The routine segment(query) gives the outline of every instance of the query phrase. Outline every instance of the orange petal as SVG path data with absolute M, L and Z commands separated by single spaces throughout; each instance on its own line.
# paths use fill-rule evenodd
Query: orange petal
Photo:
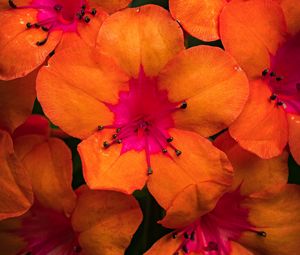
M 33 195 L 30 180 L 23 166 L 16 156 L 14 152 L 13 145 L 11 138 L 7 132 L 0 130 L 0 167 L 1 171 L 0 186 L 0 220 L 11 217 L 15 217 L 23 214 L 29 209 L 33 202 Z
M 232 241 L 230 242 L 231 250 L 230 255 L 255 255 L 252 252 L 236 242 Z
M 121 144 L 115 144 L 106 149 L 103 146 L 103 141 L 111 141 L 112 132 L 109 130 L 103 130 L 94 134 L 82 142 L 78 146 L 78 150 L 81 157 L 83 168 L 84 177 L 89 187 L 93 189 L 104 189 L 120 191 L 125 193 L 130 194 L 134 191 L 143 187 L 147 179 L 147 168 L 144 150 L 139 152 L 132 150 L 125 153 L 121 154 Z
M 85 138 L 90 135 L 97 129 L 98 125 L 106 125 L 112 123 L 113 115 L 102 102 L 108 102 L 113 103 L 117 102 L 120 90 L 124 90 L 128 89 L 128 77 L 116 67 L 114 63 L 106 57 L 96 54 L 90 48 L 84 47 L 71 47 L 50 58 L 49 66 L 42 68 L 37 79 L 37 94 L 46 115 L 58 126 L 67 133 L 73 136 L 81 138 Z
M 154 243 L 153 246 L 143 255 L 159 255 L 174 254 L 175 252 L 181 244 L 182 242 L 183 241 L 179 238 L 172 238 L 172 234 L 169 234 L 164 236 Z
M 159 154 L 155 154 L 151 156 L 151 164 L 153 169 L 153 173 L 149 178 L 147 185 L 150 192 L 164 209 L 167 209 L 167 216 L 177 218 L 176 214 L 182 215 L 181 221 L 165 219 L 166 224 L 163 224 L 168 227 L 182 225 L 185 220 L 190 222 L 192 217 L 200 216 L 213 208 L 217 200 L 228 188 L 232 183 L 232 167 L 224 153 L 215 148 L 208 140 L 192 132 L 173 129 L 169 132 L 174 139 L 172 143 L 175 147 L 182 151 L 182 154 L 178 157 L 169 150 L 170 156 Z M 194 193 L 190 195 L 188 200 L 189 189 L 194 189 Z M 189 215 L 194 208 L 198 208 L 190 217 Z M 210 192 L 206 192 L 209 188 Z M 188 198 L 185 201 L 184 197 Z M 194 198 L 198 195 L 197 199 Z
M 258 78 L 263 70 L 269 67 L 270 63 L 270 54 L 275 55 L 276 51 L 281 43 L 285 40 L 286 27 L 284 17 L 282 10 L 278 4 L 271 1 L 251 0 L 249 1 L 232 1 L 227 5 L 224 8 L 220 16 L 220 34 L 222 42 L 226 50 L 236 58 L 238 62 L 249 76 L 251 78 Z
M 100 7 L 104 10 L 109 13 L 113 13 L 119 10 L 127 7 L 131 1 L 132 0 L 100 0 L 102 1 L 96 0 L 89 0 L 91 6 L 93 6 L 95 4 Z
M 270 97 L 272 93 L 265 82 L 261 80 L 257 80 L 250 83 L 250 96 L 243 111 L 236 121 L 230 126 L 229 130 L 232 137 L 245 149 L 254 153 L 263 158 L 271 158 L 280 155 L 287 143 L 288 135 L 288 127 L 286 114 L 282 107 L 278 107 L 275 101 L 270 101 L 269 97 Z
M 262 197 L 256 196 L 246 204 L 250 210 L 250 222 L 260 230 L 265 231 L 267 235 L 266 238 L 260 237 L 253 233 L 246 233 L 240 241 L 243 245 L 252 249 L 257 254 L 272 255 L 277 254 L 284 255 L 295 254 L 295 251 L 299 251 L 300 247 L 299 239 L 300 233 L 300 216 L 299 212 L 300 208 L 300 189 L 299 185 L 286 185 L 285 189 L 275 195 L 272 192 L 269 196 L 263 195 Z
M 126 194 L 110 191 L 95 191 L 87 190 L 79 196 L 77 205 L 72 216 L 72 223 L 75 231 L 80 232 L 79 237 L 79 241 L 84 253 L 98 255 L 122 255 L 129 244 L 133 235 L 142 221 L 142 213 L 137 202 L 133 196 L 125 195 Z
M 288 114 L 289 132 L 289 144 L 290 150 L 296 162 L 300 165 L 300 122 L 300 116 L 298 115 L 292 114 Z
M 219 48 L 207 46 L 199 46 L 183 51 L 170 61 L 159 75 L 159 85 L 160 89 L 168 91 L 169 100 L 176 102 L 185 100 L 187 103 L 187 109 L 175 112 L 173 116 L 176 127 L 195 131 L 206 137 L 214 134 L 225 128 L 235 120 L 242 110 L 248 96 L 248 81 L 244 73 L 239 67 L 234 59 L 228 54 Z
M 45 137 L 37 135 L 28 135 L 26 136 L 22 136 L 15 139 L 15 145 L 18 155 L 22 160 L 30 176 L 32 182 L 34 194 L 37 199 L 44 207 L 51 208 L 57 211 L 64 212 L 68 215 L 71 213 L 75 205 L 75 195 L 72 189 L 71 183 L 72 181 L 72 162 L 71 153 L 68 147 L 64 143 L 64 142 L 56 138 L 52 138 L 48 139 Z
M 31 114 L 35 98 L 36 98 L 35 83 L 37 72 L 36 70 L 30 74 L 22 78 L 17 79 L 10 81 L 0 81 L 0 124 L 1 128 L 5 129 L 11 133 L 20 125 L 25 121 L 27 117 Z
M 262 159 L 255 155 L 247 151 L 242 148 L 230 137 L 229 132 L 226 132 L 217 137 L 213 144 L 221 150 L 225 152 L 228 158 L 232 164 L 234 168 L 234 183 L 232 186 L 233 191 L 240 186 L 240 190 L 243 195 L 246 195 L 273 187 L 277 187 L 280 188 L 286 184 L 288 179 L 288 153 L 284 151 L 280 156 L 269 159 Z
M 191 0 L 188 1 L 184 0 L 170 0 L 169 2 L 170 10 L 172 15 L 182 26 L 185 30 L 193 36 L 205 41 L 211 41 L 219 39 L 219 16 L 223 7 L 225 6 L 226 2 L 225 0 L 203 0 L 205 1 Z
M 43 63 L 48 55 L 53 50 L 60 40 L 62 32 L 60 31 L 55 31 L 51 32 L 45 45 L 41 46 L 37 46 L 36 43 L 44 39 L 47 34 L 40 29 L 26 29 L 26 22 L 36 23 L 36 19 L 37 11 L 30 9 L 12 9 L 14 10 L 1 11 L 0 19 L 1 27 L 0 31 L 1 35 L 0 44 L 0 56 L 1 60 L 0 67 L 0 79 L 5 80 L 13 79 L 24 76 L 32 71 Z
M 100 30 L 97 43 L 100 51 L 105 54 L 113 57 L 116 62 L 129 74 L 133 77 L 138 77 L 141 64 L 147 76 L 156 76 L 163 66 L 177 53 L 184 48 L 183 39 L 183 34 L 178 24 L 173 20 L 168 12 L 159 6 L 153 5 L 147 5 L 141 7 L 130 9 L 126 9 L 120 12 L 114 14 L 106 20 Z
M 299 0 L 279 0 L 281 6 L 283 10 L 285 17 L 287 23 L 288 31 L 291 35 L 296 35 L 300 30 L 300 5 L 298 1 Z

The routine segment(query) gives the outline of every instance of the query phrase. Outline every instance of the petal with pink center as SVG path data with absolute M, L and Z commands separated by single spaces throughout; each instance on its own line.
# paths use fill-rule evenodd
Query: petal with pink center
M 129 8 L 114 14 L 106 20 L 100 30 L 97 41 L 100 52 L 112 57 L 120 67 L 133 77 L 137 78 L 142 65 L 147 76 L 156 76 L 166 63 L 177 53 L 184 48 L 183 34 L 178 24 L 173 20 L 168 12 L 159 6 L 153 5 L 147 5 L 141 7 L 129 9 Z
M 195 131 L 206 137 L 214 134 L 225 128 L 235 120 L 242 110 L 248 96 L 248 81 L 245 74 L 231 56 L 219 48 L 207 46 L 197 46 L 181 52 L 168 63 L 159 75 L 158 85 L 160 89 L 168 91 L 168 97 L 171 102 L 187 101 L 187 108 L 181 111 L 176 111 L 173 115 L 175 127 Z

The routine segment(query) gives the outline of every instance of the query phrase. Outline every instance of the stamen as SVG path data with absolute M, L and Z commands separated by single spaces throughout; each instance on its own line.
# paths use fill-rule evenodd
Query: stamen
M 86 9 L 86 5 L 82 5 L 81 9 L 82 8 L 84 11 Z
M 276 75 L 276 74 L 273 70 L 270 74 L 271 77 L 275 77 Z
M 38 23 L 36 23 L 34 24 L 35 28 L 40 28 L 40 24 Z
M 62 6 L 58 4 L 54 6 L 54 10 L 58 12 L 60 12 L 62 10 Z
M 100 131 L 104 129 L 104 126 L 102 125 L 100 125 L 96 128 Z
M 87 24 L 88 23 L 90 22 L 90 18 L 87 16 L 85 16 L 84 20 Z
M 9 0 L 8 3 L 10 7 L 16 9 L 17 7 L 15 3 L 14 4 L 13 0 Z
M 26 22 L 26 26 L 28 29 L 32 27 L 32 25 L 29 21 L 27 24 Z
M 278 82 L 282 80 L 284 78 L 281 76 L 277 76 L 276 78 L 276 82 L 277 80 Z
M 256 231 L 257 235 L 262 237 L 266 237 L 267 235 L 268 234 L 264 231 Z
M 172 238 L 175 239 L 176 239 L 177 235 L 177 233 L 175 232 L 173 233 L 172 234 Z
M 187 108 L 187 104 L 184 100 L 184 103 L 183 101 L 180 107 L 180 109 L 186 109 Z
M 117 134 L 113 134 L 112 137 L 114 139 L 116 139 L 118 135 Z
M 195 231 L 192 231 L 190 236 L 190 240 L 194 241 L 195 239 Z
M 109 147 L 110 145 L 111 144 L 107 141 L 104 141 L 103 144 L 103 146 L 105 149 Z
M 150 156 L 149 147 L 148 135 L 145 135 L 145 147 L 146 159 L 148 167 L 147 170 L 147 175 L 149 175 L 153 174 L 153 170 L 151 166 L 150 160 Z
M 162 149 L 162 153 L 165 153 L 163 154 L 167 153 L 167 149 L 165 148 L 164 148 Z
M 266 76 L 269 72 L 269 69 L 266 69 L 262 71 L 262 76 Z
M 282 101 L 278 101 L 277 104 L 279 106 L 283 106 L 284 103 Z
M 41 46 L 45 44 L 47 42 L 48 38 L 47 36 L 46 38 L 41 41 L 39 41 L 35 44 L 38 46 Z
M 49 30 L 49 28 L 44 26 L 41 27 L 43 31 L 48 32 Z
M 51 57 L 55 54 L 55 50 L 53 50 L 49 53 L 49 57 Z
M 175 150 L 176 156 L 180 156 L 182 153 L 180 150 L 176 149 Z
M 95 16 L 97 12 L 95 8 L 94 7 L 91 11 L 91 13 L 94 17 Z
M 270 97 L 270 100 L 275 100 L 277 97 L 277 95 L 273 93 Z
M 189 251 L 186 245 L 184 245 L 183 244 L 182 249 L 184 253 L 188 253 Z
M 173 137 L 170 137 L 165 140 L 169 143 L 170 143 L 174 140 Z

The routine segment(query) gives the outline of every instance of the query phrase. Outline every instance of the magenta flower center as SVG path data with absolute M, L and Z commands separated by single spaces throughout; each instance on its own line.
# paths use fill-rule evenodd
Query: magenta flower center
M 244 231 L 250 231 L 261 237 L 266 237 L 266 233 L 263 231 L 256 231 L 252 225 L 248 221 L 248 209 L 240 207 L 240 204 L 244 198 L 240 195 L 239 190 L 234 192 L 225 194 L 219 201 L 214 209 L 189 226 L 182 230 L 177 231 L 173 233 L 173 238 L 181 238 L 182 242 L 173 255 L 179 255 L 181 250 L 185 253 L 193 252 L 206 255 L 229 255 L 231 251 L 230 240 L 237 240 Z
M 35 206 L 31 209 L 30 214 L 25 216 L 22 222 L 22 227 L 18 233 L 24 240 L 27 244 L 25 248 L 19 254 L 30 253 L 36 255 L 43 255 L 52 253 L 58 255 L 73 255 L 81 253 L 81 248 L 78 243 L 76 234 L 73 230 L 71 225 L 70 218 L 68 218 L 62 213 L 57 212 L 50 209 L 43 208 L 39 206 Z
M 119 96 L 119 102 L 115 105 L 107 104 L 108 108 L 114 113 L 115 118 L 113 124 L 108 126 L 99 126 L 99 130 L 106 128 L 113 129 L 111 141 L 103 141 L 104 148 L 109 149 L 109 147 L 117 143 L 122 143 L 122 148 L 121 153 L 125 153 L 130 150 L 145 151 L 148 168 L 148 174 L 152 174 L 150 159 L 150 155 L 156 153 L 163 153 L 167 156 L 172 156 L 172 154 L 179 156 L 182 152 L 173 146 L 172 142 L 174 138 L 169 135 L 168 130 L 174 126 L 172 115 L 175 111 L 184 110 L 187 106 L 186 102 L 176 103 L 169 102 L 166 91 L 162 91 L 158 90 L 155 78 L 146 77 L 142 69 L 140 70 L 139 78 L 130 80 L 130 88 L 128 92 L 121 92 Z
M 92 17 L 96 15 L 96 9 L 89 7 L 87 0 L 33 0 L 29 5 L 23 6 L 17 6 L 12 0 L 7 1 L 12 9 L 34 9 L 38 10 L 37 21 L 36 23 L 32 23 L 28 22 L 24 28 L 28 30 L 31 29 L 41 29 L 46 32 L 45 38 L 37 42 L 37 45 L 40 46 L 44 45 L 47 41 L 49 34 L 54 30 L 62 30 L 65 32 L 69 31 L 74 32 L 77 30 L 77 26 L 78 22 L 89 23 Z

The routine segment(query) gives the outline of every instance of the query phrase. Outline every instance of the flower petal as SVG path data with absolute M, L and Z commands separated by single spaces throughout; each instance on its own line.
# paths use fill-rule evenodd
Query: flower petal
M 184 225 L 183 221 L 191 221 L 191 216 L 188 216 L 195 207 L 198 210 L 192 215 L 200 215 L 210 210 L 214 207 L 217 200 L 228 188 L 232 183 L 232 168 L 230 163 L 224 153 L 215 148 L 208 140 L 192 132 L 173 129 L 169 132 L 174 139 L 172 143 L 175 147 L 182 151 L 182 155 L 176 157 L 171 151 L 169 155 L 155 154 L 151 156 L 151 164 L 153 168 L 153 173 L 149 178 L 147 185 L 150 192 L 164 209 L 167 209 L 167 216 L 177 218 L 176 214 L 182 215 L 181 221 L 171 220 L 164 226 L 171 227 L 180 225 Z M 187 191 L 191 189 L 197 190 L 192 194 Z M 190 195 L 189 199 L 185 200 L 184 197 L 188 197 Z M 211 192 L 205 192 L 209 189 Z
M 300 166 L 300 142 L 299 144 L 300 138 L 300 116 L 298 115 L 292 114 L 288 114 L 289 132 L 289 144 L 290 150 L 293 156 L 293 157 Z
M 257 235 L 253 233 L 246 233 L 240 241 L 243 245 L 252 249 L 257 254 L 272 255 L 276 254 L 285 255 L 292 254 L 300 249 L 299 237 L 300 233 L 300 217 L 299 213 L 300 207 L 300 189 L 299 185 L 291 185 L 287 185 L 283 190 L 275 195 L 272 192 L 268 195 L 264 194 L 254 197 L 246 203 L 250 210 L 250 220 L 252 224 L 260 230 L 265 231 L 267 235 L 266 238 Z
M 120 67 L 133 77 L 137 78 L 142 65 L 147 76 L 156 76 L 163 66 L 178 52 L 184 48 L 183 38 L 183 34 L 178 24 L 173 20 L 168 12 L 159 6 L 150 5 L 140 7 L 131 9 L 126 9 L 111 16 L 106 20 L 100 30 L 97 43 L 100 52 L 113 57 Z
M 102 8 L 107 12 L 111 14 L 121 9 L 125 8 L 130 4 L 131 0 L 95 0 L 90 0 L 90 2 L 92 7 L 94 3 L 98 6 Z
M 276 102 L 270 101 L 271 92 L 267 85 L 268 84 L 261 80 L 257 80 L 250 83 L 250 96 L 243 111 L 236 121 L 229 128 L 230 135 L 245 149 L 256 154 L 260 157 L 267 159 L 280 155 L 287 143 L 288 135 L 288 128 L 286 114 L 282 106 L 277 106 Z
M 75 205 L 75 193 L 73 192 L 71 184 L 72 180 L 72 164 L 71 153 L 68 147 L 60 139 L 43 137 L 38 135 L 27 135 L 16 138 L 14 142 L 17 154 L 20 157 L 28 172 L 33 186 L 33 190 L 36 198 L 44 207 L 53 209 L 60 212 L 65 212 L 67 215 L 71 213 Z
M 36 98 L 35 83 L 37 72 L 35 71 L 30 74 L 22 78 L 17 79 L 10 81 L 0 81 L 0 110 L 0 124 L 1 128 L 5 129 L 11 133 L 20 125 L 25 121 L 27 117 L 31 114 L 35 98 Z
M 112 134 L 110 130 L 103 130 L 94 134 L 87 139 L 83 141 L 78 145 L 78 149 L 82 162 L 84 176 L 88 186 L 92 189 L 104 189 L 120 191 L 125 193 L 130 194 L 134 191 L 143 187 L 147 179 L 147 168 L 145 156 L 145 152 L 139 152 L 132 150 L 125 153 L 121 154 L 121 144 L 114 144 L 106 149 L 102 146 L 104 141 L 110 141 Z
M 159 85 L 160 89 L 168 91 L 168 96 L 170 101 L 175 102 L 186 101 L 188 106 L 186 110 L 178 111 L 173 114 L 176 127 L 195 131 L 206 137 L 214 134 L 225 128 L 237 118 L 241 111 L 246 101 L 248 94 L 248 81 L 244 73 L 239 67 L 234 59 L 228 54 L 219 48 L 207 46 L 199 46 L 183 51 L 169 62 L 159 75 Z
M 225 6 L 226 2 L 225 0 L 203 0 L 205 1 L 191 0 L 188 1 L 184 0 L 170 0 L 169 2 L 170 10 L 172 15 L 182 26 L 185 30 L 193 36 L 205 41 L 211 41 L 219 39 L 219 16 L 223 7 Z
M 245 248 L 243 246 L 236 242 L 232 241 L 230 242 L 231 250 L 230 255 L 255 255 L 252 252 Z
M 15 217 L 23 214 L 29 209 L 33 202 L 33 195 L 30 180 L 23 166 L 14 153 L 13 144 L 10 135 L 6 132 L 0 129 L 0 167 L 1 171 L 0 186 L 0 220 L 11 217 Z
M 0 79 L 5 80 L 9 80 L 24 76 L 26 75 L 42 64 L 51 51 L 56 47 L 60 40 L 62 32 L 60 31 L 55 31 L 51 32 L 45 45 L 39 46 L 36 43 L 46 38 L 47 34 L 40 29 L 26 29 L 26 22 L 36 23 L 36 19 L 37 11 L 30 9 L 12 9 L 14 10 L 1 11 L 0 19 L 1 27 L 0 31 L 1 35 L 0 40 L 0 56 L 1 60 L 0 67 Z
M 60 52 L 57 56 L 53 56 L 49 62 L 49 66 L 41 69 L 37 79 L 37 92 L 39 100 L 45 112 L 50 119 L 63 130 L 67 133 L 76 137 L 85 138 L 93 133 L 97 129 L 98 125 L 104 125 L 112 123 L 113 116 L 103 102 L 115 103 L 118 99 L 119 91 L 128 89 L 128 77 L 121 71 L 115 65 L 111 60 L 101 55 L 97 54 L 85 46 L 83 47 L 72 47 Z
M 95 191 L 87 190 L 82 192 L 78 199 L 77 205 L 72 216 L 72 223 L 75 231 L 80 232 L 79 237 L 79 241 L 84 253 L 88 254 L 103 255 L 119 255 L 124 254 L 125 250 L 129 244 L 133 235 L 137 229 L 142 220 L 142 213 L 137 202 L 133 196 L 125 195 L 126 194 L 110 191 Z
M 293 35 L 297 34 L 300 30 L 300 6 L 298 1 L 296 0 L 279 0 L 281 6 L 283 10 L 286 20 L 288 28 L 288 32 L 292 34 Z
M 288 178 L 288 154 L 285 150 L 280 156 L 269 159 L 262 159 L 255 155 L 245 150 L 241 147 L 230 136 L 228 131 L 218 136 L 214 143 L 214 145 L 226 153 L 227 156 L 234 168 L 234 183 L 232 186 L 232 190 L 239 188 L 242 195 L 247 195 L 273 187 L 281 188 L 282 186 L 286 185 Z
M 248 1 L 232 1 L 227 5 L 224 8 L 220 16 L 220 34 L 222 42 L 226 50 L 236 58 L 238 62 L 249 76 L 251 78 L 258 78 L 263 70 L 269 67 L 270 63 L 269 58 L 271 53 L 273 56 L 280 44 L 285 40 L 286 28 L 284 16 L 281 8 L 276 2 L 265 0 L 252 0 Z
M 172 234 L 169 234 L 164 236 L 154 243 L 153 246 L 143 255 L 157 255 L 174 254 L 175 252 L 181 244 L 182 242 L 183 241 L 179 238 L 174 238 L 173 239 Z

